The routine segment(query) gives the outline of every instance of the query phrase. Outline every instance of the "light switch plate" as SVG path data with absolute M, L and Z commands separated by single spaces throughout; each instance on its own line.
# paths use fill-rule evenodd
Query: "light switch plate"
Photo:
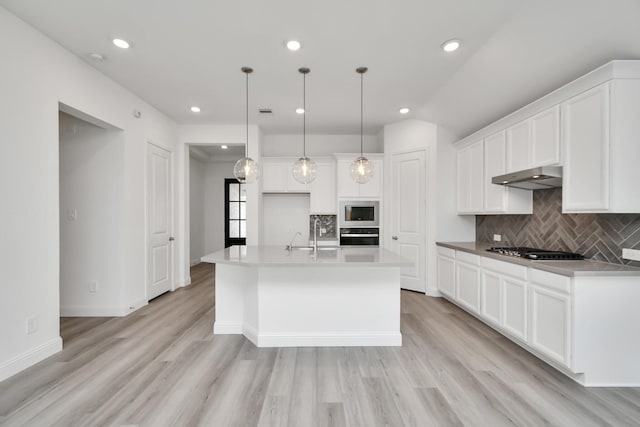
M 623 248 L 622 251 L 622 258 L 625 259 L 629 260 L 640 261 L 640 250 L 631 249 L 627 248 Z
M 499 234 L 494 234 L 493 236 L 493 240 L 496 242 L 500 242 L 501 240 L 501 235 Z

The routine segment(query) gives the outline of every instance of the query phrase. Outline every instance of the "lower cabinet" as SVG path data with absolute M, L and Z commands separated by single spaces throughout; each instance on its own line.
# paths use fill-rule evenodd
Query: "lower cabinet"
M 480 308 L 480 273 L 479 260 L 479 256 L 461 252 L 456 254 L 456 261 L 455 265 L 456 273 L 456 298 L 457 302 L 474 312 L 479 314 Z
M 529 343 L 533 348 L 563 365 L 572 368 L 571 358 L 572 326 L 572 297 L 570 291 L 570 279 L 546 272 L 533 272 L 530 288 L 531 335 Z
M 455 251 L 451 249 L 438 246 L 437 251 L 437 283 L 439 292 L 451 298 L 455 298 Z

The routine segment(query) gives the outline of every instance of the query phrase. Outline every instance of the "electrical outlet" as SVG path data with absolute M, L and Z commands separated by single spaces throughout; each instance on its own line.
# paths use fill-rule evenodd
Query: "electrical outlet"
M 37 318 L 37 317 L 33 316 L 35 317 L 30 317 L 26 319 L 26 334 L 28 335 L 36 333 L 38 329 Z
M 629 260 L 640 261 L 640 250 L 633 249 L 627 248 L 623 248 L 622 253 L 622 258 L 625 259 Z
M 89 292 L 92 293 L 96 293 L 98 289 L 98 285 L 97 281 L 91 281 L 89 284 Z
M 69 221 L 73 221 L 77 220 L 77 209 L 73 208 L 69 208 L 67 211 L 67 220 Z
M 501 240 L 501 235 L 499 234 L 494 234 L 493 237 L 493 241 L 498 242 L 502 241 Z

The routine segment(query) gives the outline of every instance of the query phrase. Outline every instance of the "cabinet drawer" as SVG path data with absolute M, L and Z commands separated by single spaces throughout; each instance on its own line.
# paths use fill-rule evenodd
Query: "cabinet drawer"
M 540 270 L 532 269 L 531 272 L 531 281 L 536 284 L 542 286 L 562 292 L 567 293 L 571 293 L 571 278 L 569 277 Z
M 449 257 L 451 258 L 455 258 L 455 250 L 446 247 L 438 246 L 437 247 L 437 254 L 443 256 Z
M 456 258 L 457 260 L 466 262 L 475 265 L 479 265 L 480 263 L 480 257 L 477 255 L 472 254 L 467 252 L 460 251 L 456 251 Z
M 526 281 L 527 277 L 527 272 L 528 268 L 524 266 L 519 265 L 497 260 L 490 258 L 482 257 L 481 264 L 484 268 L 490 269 L 496 272 L 514 277 Z

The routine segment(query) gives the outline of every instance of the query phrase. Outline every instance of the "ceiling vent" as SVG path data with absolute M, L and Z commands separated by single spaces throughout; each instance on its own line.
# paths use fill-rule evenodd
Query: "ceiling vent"
M 273 115 L 273 112 L 271 108 L 259 108 L 258 110 L 260 114 L 260 115 L 265 116 L 269 116 Z

